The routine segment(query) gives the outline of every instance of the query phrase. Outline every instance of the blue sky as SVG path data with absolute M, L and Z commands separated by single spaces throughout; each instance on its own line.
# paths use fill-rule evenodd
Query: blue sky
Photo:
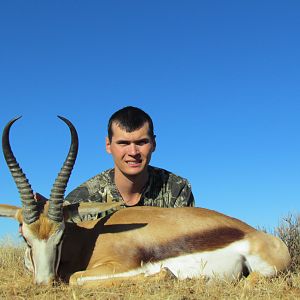
M 107 120 L 114 111 L 128 105 L 139 106 L 153 117 L 157 139 L 157 149 L 152 158 L 152 165 L 161 167 L 187 178 L 191 182 L 197 206 L 211 208 L 241 219 L 252 225 L 272 229 L 289 213 L 299 213 L 300 178 L 300 1 L 295 1 L 130 1 L 29 1 L 14 1 L 0 2 L 0 96 L 1 102 L 0 125 L 1 131 L 10 119 L 19 115 L 23 116 L 11 129 L 11 144 L 17 158 L 35 190 L 47 196 L 68 150 L 70 139 L 68 129 L 55 115 L 62 115 L 70 119 L 77 128 L 80 140 L 78 159 L 69 183 L 67 193 L 92 176 L 112 166 L 112 160 L 104 148 Z M 0 160 L 0 203 L 20 204 L 17 190 L 2 156 Z M 0 219 L 0 237 L 17 234 L 17 223 L 6 219 Z

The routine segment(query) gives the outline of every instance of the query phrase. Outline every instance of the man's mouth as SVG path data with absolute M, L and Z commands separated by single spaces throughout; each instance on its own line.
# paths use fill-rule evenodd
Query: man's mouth
M 127 161 L 127 164 L 132 167 L 141 166 L 139 165 L 143 162 L 140 160 L 138 161 Z

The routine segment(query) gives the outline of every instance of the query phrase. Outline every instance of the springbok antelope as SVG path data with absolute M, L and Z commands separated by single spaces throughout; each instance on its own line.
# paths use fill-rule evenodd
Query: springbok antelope
M 235 279 L 255 271 L 265 276 L 271 276 L 289 267 L 290 257 L 287 247 L 280 239 L 255 229 L 241 221 L 211 210 L 200 208 L 176 208 L 134 207 L 119 210 L 101 219 L 76 223 L 67 222 L 72 212 L 85 213 L 92 209 L 99 209 L 99 204 L 63 206 L 64 194 L 76 157 L 78 148 L 78 139 L 76 131 L 72 123 L 63 117 L 59 117 L 68 125 L 71 133 L 71 145 L 65 162 L 55 181 L 48 201 L 36 201 L 30 185 L 12 152 L 9 140 L 10 127 L 18 118 L 11 120 L 4 129 L 2 142 L 5 159 L 19 191 L 23 208 L 7 205 L 0 205 L 0 216 L 13 217 L 20 223 L 21 233 L 27 245 L 26 258 L 27 264 L 33 271 L 34 283 L 39 284 L 48 284 L 57 279 L 65 280 L 74 285 L 98 285 L 120 279 L 134 278 L 158 273 L 165 268 L 179 279 L 203 277 L 214 278 L 215 276 L 228 279 Z

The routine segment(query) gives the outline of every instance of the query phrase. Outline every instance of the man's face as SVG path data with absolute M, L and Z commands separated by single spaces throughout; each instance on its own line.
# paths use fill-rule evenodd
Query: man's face
M 152 153 L 155 149 L 155 140 L 151 138 L 148 132 L 149 126 L 147 121 L 141 128 L 135 131 L 131 132 L 127 132 L 121 128 L 115 123 L 112 124 L 112 131 L 113 133 L 111 142 L 107 137 L 106 140 L 106 149 L 108 153 L 112 154 L 116 168 L 124 174 L 131 176 L 138 175 L 144 171 L 148 165 L 150 161 Z

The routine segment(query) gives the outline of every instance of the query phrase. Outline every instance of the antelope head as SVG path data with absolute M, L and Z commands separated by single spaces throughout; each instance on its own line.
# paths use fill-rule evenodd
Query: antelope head
M 57 116 L 68 125 L 71 133 L 71 145 L 65 161 L 53 185 L 50 195 L 49 201 L 45 202 L 35 200 L 34 194 L 30 184 L 15 158 L 10 145 L 9 136 L 10 129 L 13 123 L 20 118 L 14 118 L 8 123 L 4 129 L 2 139 L 2 144 L 4 156 L 13 178 L 19 191 L 22 204 L 22 208 L 2 205 L 0 215 L 5 216 L 13 217 L 19 221 L 20 225 L 20 232 L 28 247 L 26 251 L 26 256 L 30 263 L 34 276 L 34 282 L 37 284 L 50 284 L 56 278 L 61 252 L 63 237 L 65 226 L 63 204 L 65 190 L 76 159 L 78 148 L 78 138 L 76 130 L 70 121 L 63 117 Z

